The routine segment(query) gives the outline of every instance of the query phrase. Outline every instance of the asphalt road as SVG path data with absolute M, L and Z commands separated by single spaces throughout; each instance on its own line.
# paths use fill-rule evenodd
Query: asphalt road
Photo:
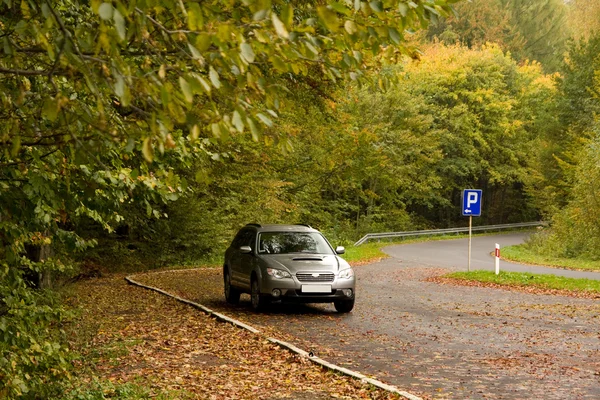
M 427 279 L 449 272 L 467 269 L 467 241 L 463 239 L 392 246 L 384 249 L 391 257 L 380 262 L 356 267 L 357 285 L 357 303 L 352 313 L 338 315 L 332 305 L 275 305 L 263 313 L 252 313 L 248 296 L 243 294 L 241 304 L 232 307 L 223 300 L 221 272 L 213 269 L 182 271 L 178 279 L 171 279 L 169 274 L 152 274 L 152 284 L 170 290 L 258 328 L 268 335 L 290 342 L 327 360 L 371 376 L 427 399 L 600 399 L 600 299 L 579 298 L 482 287 L 441 284 Z M 473 238 L 472 269 L 492 269 L 494 244 L 505 246 L 523 241 L 525 234 L 478 237 Z M 571 271 L 514 265 L 502 261 L 501 268 L 533 272 L 582 275 Z M 186 283 L 171 288 L 161 284 L 160 279 Z M 307 392 L 298 398 L 310 398 Z
M 386 247 L 383 251 L 398 260 L 403 262 L 436 267 L 443 267 L 466 271 L 468 267 L 468 239 L 459 239 L 455 240 L 448 240 L 425 242 Z M 499 244 L 501 249 L 508 246 L 522 243 L 531 233 L 523 232 L 489 236 L 477 236 L 472 238 L 471 270 L 495 270 L 495 260 L 493 256 L 495 245 Z M 561 276 L 577 278 L 600 279 L 600 273 L 569 270 L 513 263 L 500 259 L 500 269 L 508 271 L 533 273 L 538 274 L 552 274 Z
M 351 314 L 337 314 L 331 305 L 276 305 L 263 314 L 252 314 L 246 295 L 238 307 L 225 305 L 222 299 L 199 299 L 209 306 L 313 352 L 324 359 L 369 375 L 425 398 L 444 399 L 600 399 L 600 301 L 553 295 L 543 295 L 481 287 L 472 287 L 437 284 L 426 279 L 454 270 L 467 270 L 467 241 L 462 239 L 392 246 L 384 250 L 393 257 L 377 263 L 356 267 L 357 283 L 357 304 Z M 492 269 L 494 244 L 506 245 L 518 243 L 524 239 L 525 234 L 474 237 L 472 269 Z M 501 269 L 579 275 L 570 271 L 516 265 L 502 262 Z

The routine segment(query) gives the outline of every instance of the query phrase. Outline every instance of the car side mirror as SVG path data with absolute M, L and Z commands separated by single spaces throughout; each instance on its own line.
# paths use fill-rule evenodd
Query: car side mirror
M 239 250 L 240 250 L 241 253 L 246 254 L 252 253 L 252 248 L 249 246 L 241 246 Z
M 342 246 L 338 246 L 335 250 L 336 253 L 339 254 L 344 254 L 345 252 L 345 248 Z

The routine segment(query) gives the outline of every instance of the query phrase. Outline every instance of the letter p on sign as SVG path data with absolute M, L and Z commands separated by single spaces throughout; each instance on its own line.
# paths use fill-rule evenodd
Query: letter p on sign
M 479 203 L 478 202 L 478 197 L 479 199 L 478 193 L 474 192 L 470 192 L 468 193 L 467 204 L 467 208 L 470 208 L 471 206 L 471 205 Z

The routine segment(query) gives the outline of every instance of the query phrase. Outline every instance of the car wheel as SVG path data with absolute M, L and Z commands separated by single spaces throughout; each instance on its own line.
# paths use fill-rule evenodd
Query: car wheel
M 224 273 L 224 291 L 225 297 L 227 302 L 231 304 L 238 304 L 240 297 L 240 292 L 236 288 L 232 287 L 231 282 L 231 278 L 229 272 L 225 268 Z
M 262 294 L 261 296 L 260 290 L 259 283 L 256 277 L 253 277 L 251 284 L 251 304 L 254 311 L 260 311 L 264 309 L 267 302 L 267 300 Z
M 347 313 L 351 311 L 353 309 L 355 301 L 353 298 L 352 300 L 340 301 L 335 301 L 334 304 L 335 309 L 340 313 Z

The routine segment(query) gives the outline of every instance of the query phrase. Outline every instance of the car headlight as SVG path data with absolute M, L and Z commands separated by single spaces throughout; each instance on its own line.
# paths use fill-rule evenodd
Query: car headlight
M 270 268 L 267 268 L 267 271 L 268 275 L 273 276 L 273 277 L 278 279 L 287 278 L 291 278 L 291 274 L 289 272 L 282 270 Z
M 353 277 L 354 276 L 354 272 L 353 269 L 349 268 L 341 271 L 340 270 L 339 277 L 339 278 L 344 279 L 349 279 Z

